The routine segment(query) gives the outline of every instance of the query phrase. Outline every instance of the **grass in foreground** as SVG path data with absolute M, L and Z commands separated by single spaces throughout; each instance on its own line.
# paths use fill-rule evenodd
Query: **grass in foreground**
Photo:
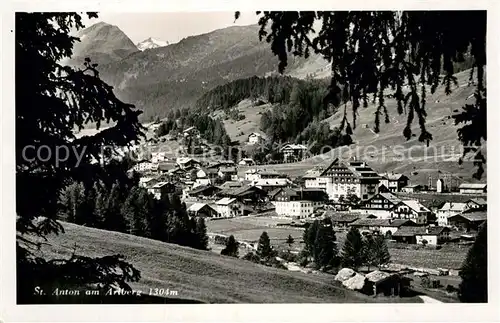
M 148 293 L 150 288 L 167 289 L 178 292 L 175 298 L 201 301 L 211 303 L 356 303 L 375 302 L 419 302 L 418 298 L 391 298 L 379 297 L 375 298 L 345 289 L 333 281 L 333 276 L 324 274 L 310 275 L 272 268 L 237 259 L 221 256 L 208 251 L 202 251 L 120 233 L 112 232 L 63 223 L 66 233 L 49 237 L 49 245 L 44 245 L 41 251 L 44 257 L 51 258 L 69 256 L 76 247 L 76 253 L 88 256 L 100 256 L 119 253 L 125 255 L 126 259 L 141 271 L 141 280 L 131 286 Z

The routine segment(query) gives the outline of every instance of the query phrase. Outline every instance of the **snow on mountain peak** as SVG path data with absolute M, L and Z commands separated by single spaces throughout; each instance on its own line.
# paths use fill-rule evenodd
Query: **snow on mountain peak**
M 149 38 L 137 44 L 137 48 L 142 51 L 149 49 L 155 48 L 162 47 L 169 45 L 168 41 L 164 41 L 149 37 Z

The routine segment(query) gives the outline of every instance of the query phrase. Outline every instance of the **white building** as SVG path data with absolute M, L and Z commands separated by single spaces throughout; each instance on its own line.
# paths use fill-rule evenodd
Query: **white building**
M 250 145 L 254 145 L 263 143 L 265 140 L 264 136 L 261 134 L 256 132 L 252 132 L 248 137 L 247 144 Z
M 436 192 L 438 193 L 442 193 L 446 190 L 445 186 L 444 181 L 443 179 L 437 179 L 436 184 Z
M 283 176 L 283 175 L 277 172 L 273 171 L 269 171 L 264 169 L 259 169 L 254 168 L 247 170 L 245 173 L 245 180 L 253 182 L 255 182 L 261 179 L 266 179 L 279 178 Z
M 289 179 L 285 178 L 277 178 L 263 179 L 263 178 L 258 180 L 251 183 L 252 186 L 255 186 L 259 188 L 268 192 L 269 192 L 278 188 L 289 187 L 292 183 Z
M 487 184 L 483 183 L 464 183 L 459 186 L 460 193 L 463 194 L 484 194 L 487 192 L 486 187 L 487 189 Z
M 384 173 L 378 175 L 381 177 L 379 185 L 384 185 L 391 193 L 399 192 L 403 189 L 402 188 L 408 185 L 409 179 L 408 177 L 402 174 L 398 173 Z
M 360 161 L 355 161 L 345 162 L 335 159 L 321 174 L 317 179 L 316 185 L 327 193 L 330 199 L 337 201 L 342 196 L 346 196 L 350 194 L 354 194 L 362 200 L 366 200 L 377 194 L 380 178 L 378 174 L 364 162 Z
M 141 172 L 156 171 L 158 170 L 158 165 L 159 164 L 146 161 L 142 161 L 138 163 L 132 168 L 132 169 L 137 172 Z
M 461 203 L 447 202 L 436 212 L 438 225 L 443 226 L 447 226 L 449 225 L 448 220 L 449 217 L 462 213 L 468 209 L 467 203 Z
M 163 162 L 167 160 L 166 156 L 166 152 L 152 152 L 151 157 L 151 161 L 152 163 L 156 163 Z
M 303 160 L 305 156 L 305 152 L 307 151 L 307 147 L 303 145 L 299 144 L 285 144 L 280 150 L 280 151 L 283 155 L 284 162 L 290 162 Z
M 274 199 L 275 210 L 278 215 L 296 218 L 305 218 L 310 216 L 314 213 L 315 209 L 324 204 L 326 196 L 322 190 L 314 189 L 282 189 Z
M 304 184 L 306 188 L 320 188 L 320 186 L 318 180 L 319 177 L 323 171 L 322 169 L 311 169 L 306 172 L 306 174 L 301 178 L 304 180 Z
M 243 205 L 237 200 L 238 199 L 226 197 L 216 202 L 215 201 L 216 208 L 219 215 L 219 217 L 231 217 L 242 216 L 243 214 Z

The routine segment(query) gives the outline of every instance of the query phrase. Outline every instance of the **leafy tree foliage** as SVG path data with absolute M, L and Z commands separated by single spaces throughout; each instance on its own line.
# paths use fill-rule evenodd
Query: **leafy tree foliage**
M 58 284 L 83 286 L 89 284 L 101 287 L 116 285 L 129 289 L 127 282 L 137 281 L 141 275 L 134 267 L 124 261 L 121 255 L 98 258 L 91 258 L 74 255 L 69 259 L 50 261 L 37 256 L 34 249 L 40 246 L 33 237 L 45 239 L 48 233 L 62 233 L 64 228 L 55 220 L 60 211 L 59 199 L 63 189 L 75 179 L 93 183 L 98 179 L 111 184 L 113 177 L 98 169 L 100 165 L 91 163 L 93 158 L 97 159 L 102 145 L 125 146 L 139 139 L 143 131 L 138 120 L 139 112 L 133 106 L 120 101 L 114 94 L 112 88 L 101 80 L 95 65 L 88 58 L 80 70 L 63 65 L 59 62 L 72 55 L 72 47 L 77 38 L 69 35 L 71 30 L 83 28 L 80 15 L 73 13 L 17 13 L 15 17 L 16 55 L 15 63 L 16 79 L 16 153 L 17 273 L 18 277 L 17 296 L 20 303 L 33 302 L 33 291 L 35 286 L 43 286 L 50 289 Z M 26 147 L 34 146 L 35 150 L 45 145 L 54 150 L 58 146 L 65 146 L 71 151 L 83 152 L 80 162 L 75 154 L 69 154 L 68 159 L 62 162 L 54 152 L 47 160 L 26 155 Z M 74 128 L 81 129 L 86 122 L 94 122 L 98 128 L 103 121 L 110 121 L 115 125 L 102 131 L 97 136 L 76 138 L 73 132 Z M 68 206 L 72 211 L 68 216 L 76 221 L 87 221 L 79 208 L 86 207 L 85 202 L 76 207 L 71 202 Z M 81 198 L 80 192 L 74 195 Z M 90 18 L 97 15 L 90 13 Z M 85 184 L 85 189 L 92 187 Z M 27 195 L 30 200 L 26 202 Z
M 486 56 L 486 11 L 345 11 L 291 12 L 257 11 L 260 26 L 259 37 L 271 44 L 271 50 L 279 59 L 279 69 L 282 73 L 288 64 L 288 55 L 308 57 L 312 51 L 321 55 L 331 63 L 332 75 L 330 88 L 325 100 L 337 105 L 344 100 L 352 104 L 352 128 L 356 127 L 356 114 L 359 107 L 367 107 L 370 100 L 376 104 L 374 132 L 380 132 L 381 117 L 385 123 L 390 122 L 388 109 L 385 100 L 387 93 L 396 99 L 398 114 L 408 113 L 407 124 L 402 134 L 409 140 L 412 136 L 411 126 L 416 118 L 420 127 L 419 141 L 429 143 L 433 135 L 426 129 L 427 105 L 426 95 L 435 92 L 439 84 L 444 84 L 446 94 L 450 94 L 456 82 L 454 75 L 457 67 L 472 67 L 469 83 L 476 87 L 475 104 L 465 104 L 463 110 L 453 115 L 456 124 L 463 125 L 458 130 L 458 138 L 466 148 L 465 153 L 475 153 L 478 168 L 474 176 L 480 178 L 484 171 L 483 166 L 485 159 L 481 152 L 480 147 L 486 139 L 486 93 L 485 78 Z M 351 127 L 345 115 L 340 129 Z M 317 20 L 322 25 L 318 31 L 313 29 L 313 25 Z M 234 17 L 240 17 L 238 11 Z
M 226 246 L 221 252 L 221 255 L 224 255 L 234 257 L 238 257 L 239 253 L 239 248 L 238 244 L 235 239 L 233 235 L 231 235 L 228 239 Z
M 459 286 L 459 291 L 458 293 L 460 301 L 474 303 L 488 302 L 488 280 L 487 229 L 486 222 L 480 230 L 472 247 L 469 251 L 460 271 L 460 277 L 463 279 Z
M 351 268 L 356 270 L 359 266 L 363 265 L 364 261 L 364 245 L 362 237 L 357 228 L 351 227 L 347 234 L 341 254 L 341 263 L 343 267 Z

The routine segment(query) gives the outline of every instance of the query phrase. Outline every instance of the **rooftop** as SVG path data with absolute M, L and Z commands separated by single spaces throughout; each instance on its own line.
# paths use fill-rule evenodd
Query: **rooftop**
M 462 212 L 467 208 L 467 204 L 466 203 L 458 202 L 447 202 L 439 209 L 442 211 L 451 211 Z
M 217 205 L 229 205 L 237 200 L 235 198 L 231 198 L 226 197 L 214 203 Z
M 211 207 L 208 204 L 204 203 L 195 203 L 193 204 L 186 210 L 189 211 L 197 212 L 203 208 L 203 207 L 207 206 Z
M 400 237 L 405 237 L 419 235 L 437 235 L 446 230 L 450 231 L 450 229 L 446 227 L 436 226 L 432 226 L 427 228 L 418 226 L 404 226 L 400 228 L 393 234 L 393 237 L 402 236 Z
M 419 202 L 418 200 L 403 200 L 401 202 L 416 212 L 430 212 L 430 210 Z
M 471 199 L 467 202 L 471 202 L 482 206 L 486 206 L 488 201 L 483 198 L 473 198 L 475 199 Z
M 448 220 L 459 217 L 461 217 L 471 222 L 479 222 L 486 221 L 487 219 L 487 212 L 485 211 L 477 211 L 473 212 L 466 212 L 449 217 Z
M 361 218 L 350 224 L 353 226 L 370 226 L 391 227 L 400 227 L 405 225 L 412 226 L 415 224 L 410 220 L 404 219 L 377 219 Z
M 482 189 L 486 188 L 487 184 L 485 183 L 462 183 L 459 187 L 459 189 Z

